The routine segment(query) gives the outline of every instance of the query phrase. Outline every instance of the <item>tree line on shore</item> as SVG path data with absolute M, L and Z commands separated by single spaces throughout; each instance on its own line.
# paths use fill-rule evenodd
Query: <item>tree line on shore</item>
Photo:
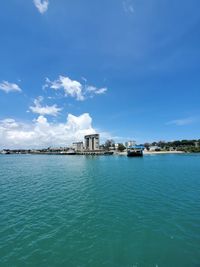
M 151 147 L 157 147 L 157 149 L 168 151 L 173 150 L 187 152 L 200 152 L 200 139 L 195 139 L 191 140 L 181 140 L 169 141 L 165 141 L 151 142 L 153 143 L 148 142 L 139 145 L 143 145 L 148 151 Z M 124 144 L 122 143 L 118 143 L 116 148 L 115 143 L 115 141 L 111 139 L 109 140 L 107 140 L 104 145 L 102 145 L 104 149 L 108 150 L 111 149 L 116 149 L 121 152 L 125 150 L 126 148 Z
M 144 144 L 145 148 L 149 149 L 149 147 L 154 146 L 156 146 L 162 149 L 163 150 L 174 150 L 188 152 L 200 152 L 200 139 L 194 140 L 183 140 L 167 141 L 169 142 L 163 141 L 156 142 L 150 143 L 146 143 Z

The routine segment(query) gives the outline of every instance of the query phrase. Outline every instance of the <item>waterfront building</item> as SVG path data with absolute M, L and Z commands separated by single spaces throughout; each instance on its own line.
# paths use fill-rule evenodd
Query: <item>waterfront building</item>
M 93 134 L 91 135 L 86 135 L 85 138 L 85 149 L 90 151 L 99 150 L 99 134 Z
M 150 146 L 149 149 L 149 151 L 161 151 L 161 148 L 158 146 Z
M 194 143 L 196 148 L 199 148 L 199 142 L 197 141 Z
M 119 144 L 120 143 L 115 143 L 115 150 L 118 150 Z
M 72 144 L 72 148 L 76 151 L 78 151 L 82 152 L 83 150 L 83 142 L 75 142 Z
M 125 146 L 126 148 L 131 147 L 136 145 L 136 141 L 132 140 L 133 141 L 129 141 L 125 142 Z

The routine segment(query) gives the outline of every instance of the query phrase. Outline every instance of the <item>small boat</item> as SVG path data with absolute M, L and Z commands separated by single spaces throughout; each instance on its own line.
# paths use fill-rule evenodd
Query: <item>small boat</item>
M 0 152 L 0 154 L 7 155 L 5 154 L 10 154 L 10 151 L 8 150 L 4 150 Z
M 136 145 L 134 146 L 128 147 L 127 152 L 127 156 L 130 157 L 141 157 L 143 156 L 143 152 L 144 148 L 145 147 Z
M 65 155 L 76 155 L 76 153 L 73 149 L 69 149 L 66 153 L 65 151 Z

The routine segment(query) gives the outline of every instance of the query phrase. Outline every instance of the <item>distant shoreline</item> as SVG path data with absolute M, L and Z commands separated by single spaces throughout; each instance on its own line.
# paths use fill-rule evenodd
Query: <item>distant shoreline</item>
M 181 151 L 144 151 L 143 154 L 184 154 L 187 152 Z
M 78 153 L 69 153 L 49 152 L 44 152 L 26 153 L 12 153 L 12 152 L 7 154 L 1 153 L 0 154 L 1 155 L 64 155 L 75 155 L 73 156 L 80 155 L 99 155 L 97 156 L 104 155 L 122 156 L 127 156 L 127 152 L 126 151 L 122 152 L 113 152 L 115 151 L 108 153 L 110 152 L 94 152 L 90 151 L 92 152 Z M 194 152 L 175 151 L 143 151 L 143 155 L 149 155 L 174 154 L 190 154 Z

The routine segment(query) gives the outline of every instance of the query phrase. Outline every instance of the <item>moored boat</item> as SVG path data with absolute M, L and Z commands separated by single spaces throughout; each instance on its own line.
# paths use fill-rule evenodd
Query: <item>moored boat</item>
M 136 146 L 129 147 L 127 150 L 127 156 L 130 157 L 141 157 L 143 156 L 143 152 L 144 148 L 143 146 L 134 145 Z

